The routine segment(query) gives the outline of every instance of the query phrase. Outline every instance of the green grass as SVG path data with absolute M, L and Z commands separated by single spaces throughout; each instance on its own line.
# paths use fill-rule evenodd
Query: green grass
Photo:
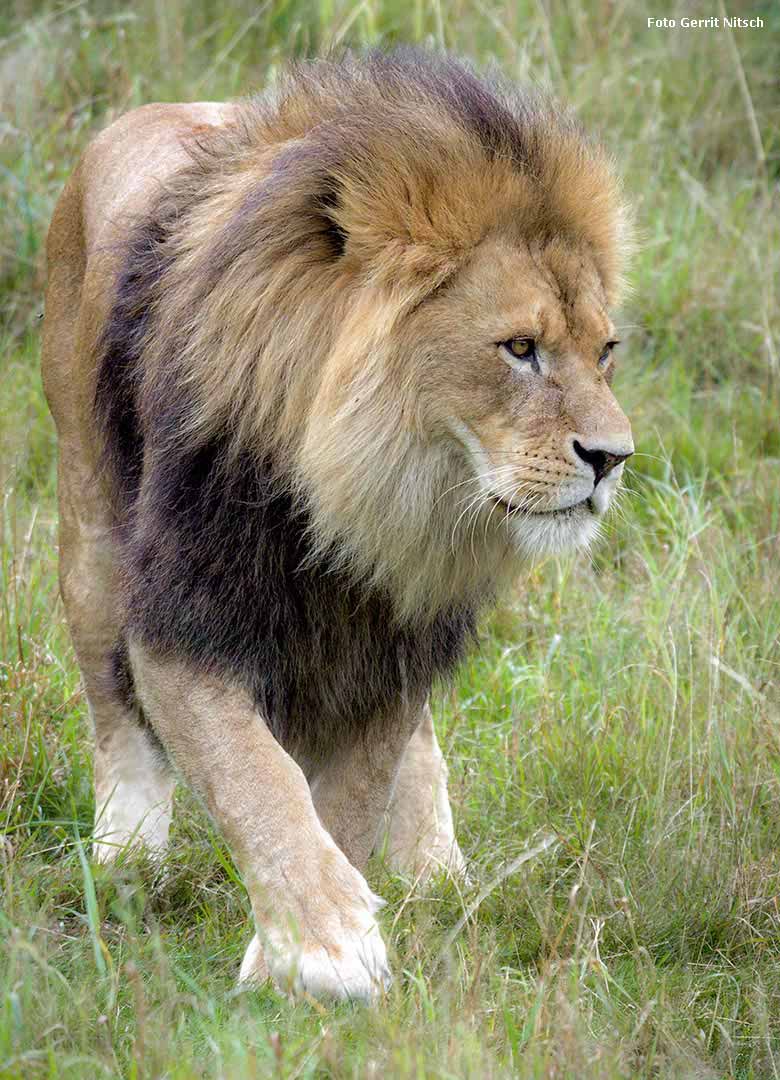
M 777 1077 L 780 1073 L 780 427 L 778 310 L 780 118 L 775 71 L 780 7 L 758 0 L 746 14 L 764 16 L 763 32 L 647 31 L 645 7 L 634 1 L 319 0 L 36 3 L 14 0 L 0 8 L 0 489 L 2 512 L 0 627 L 0 1078 L 377 1077 Z M 634 295 L 619 318 L 624 342 L 616 390 L 631 414 L 638 446 L 621 509 L 592 561 L 548 563 L 526 575 L 490 621 L 452 691 L 436 699 L 437 724 L 451 764 L 453 802 L 461 841 L 477 882 L 463 893 L 443 880 L 424 892 L 372 865 L 370 881 L 389 901 L 382 915 L 397 981 L 382 1007 L 293 1005 L 271 991 L 235 995 L 235 976 L 250 933 L 246 898 L 221 838 L 190 796 L 180 791 L 173 848 L 161 873 L 134 859 L 113 871 L 90 864 L 91 748 L 84 701 L 57 594 L 53 431 L 42 397 L 38 369 L 43 237 L 56 195 L 90 135 L 122 111 L 148 100 L 228 97 L 259 86 L 284 58 L 343 42 L 437 42 L 554 88 L 606 139 L 624 172 L 643 240 L 632 277 Z M 506 867 L 544 837 L 550 845 L 511 874 Z

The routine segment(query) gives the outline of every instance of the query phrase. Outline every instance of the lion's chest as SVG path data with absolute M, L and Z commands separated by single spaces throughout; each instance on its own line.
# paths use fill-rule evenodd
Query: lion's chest
M 253 462 L 241 461 L 228 477 L 220 471 L 221 449 L 213 447 L 187 456 L 146 454 L 143 489 L 127 534 L 129 628 L 154 647 L 240 679 L 254 694 L 259 708 L 282 745 L 304 746 L 314 753 L 382 718 L 391 720 L 404 700 L 426 695 L 434 678 L 451 672 L 473 631 L 474 613 L 466 609 L 448 610 L 425 623 L 396 625 L 389 597 L 359 588 L 343 574 L 309 558 L 305 519 L 295 511 L 277 476 Z

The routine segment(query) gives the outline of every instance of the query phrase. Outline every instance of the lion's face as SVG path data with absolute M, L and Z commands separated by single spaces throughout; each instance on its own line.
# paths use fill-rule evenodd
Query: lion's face
M 463 463 L 465 477 L 444 496 L 478 538 L 500 530 L 523 555 L 583 546 L 593 537 L 619 483 L 624 459 L 634 451 L 630 427 L 610 388 L 616 336 L 599 278 L 587 255 L 556 241 L 532 248 L 508 235 L 483 241 L 468 264 L 445 289 L 422 305 L 407 329 L 416 339 L 413 377 L 419 386 L 421 422 L 434 442 L 450 444 Z

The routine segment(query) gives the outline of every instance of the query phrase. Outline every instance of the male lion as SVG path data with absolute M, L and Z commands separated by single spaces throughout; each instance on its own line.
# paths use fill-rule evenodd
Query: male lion
M 607 311 L 618 293 L 626 230 L 618 186 L 605 155 L 566 114 L 538 96 L 485 82 L 451 58 L 406 49 L 290 67 L 272 95 L 233 104 L 150 105 L 125 115 L 91 143 L 61 196 L 49 232 L 44 379 L 59 436 L 60 570 L 62 594 L 95 728 L 96 857 L 105 861 L 136 840 L 159 852 L 169 833 L 174 765 L 202 798 L 229 843 L 250 894 L 256 929 L 240 975 L 323 996 L 372 998 L 387 980 L 386 953 L 362 867 L 377 848 L 401 871 L 462 870 L 446 789 L 446 771 L 426 704 L 433 679 L 450 674 L 473 634 L 477 613 L 525 557 L 589 544 L 633 449 L 629 424 L 610 391 L 614 329 Z

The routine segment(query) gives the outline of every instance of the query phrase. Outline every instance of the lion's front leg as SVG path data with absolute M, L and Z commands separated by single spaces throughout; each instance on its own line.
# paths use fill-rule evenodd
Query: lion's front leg
M 335 748 L 329 758 L 313 771 L 310 780 L 312 794 L 318 815 L 341 849 L 356 867 L 363 870 L 376 844 L 377 836 L 388 808 L 409 741 L 417 725 L 420 709 L 418 705 L 399 705 L 397 711 L 383 717 L 349 743 Z
M 258 936 L 249 946 L 241 971 L 241 979 L 262 978 L 267 968 L 278 987 L 325 997 L 370 999 L 380 993 L 388 979 L 385 947 L 374 914 L 380 902 L 319 821 L 304 774 L 277 742 L 245 692 L 218 678 L 194 671 L 175 661 L 158 659 L 134 642 L 129 650 L 137 689 L 147 716 L 180 771 L 202 798 L 222 831 L 243 876 L 251 900 Z
M 392 868 L 422 879 L 439 869 L 466 876 L 466 864 L 455 837 L 447 787 L 447 767 L 436 738 L 429 706 L 418 706 L 402 710 L 377 727 L 374 737 L 358 738 L 353 744 L 337 751 L 311 778 L 311 789 L 319 817 L 354 865 L 362 869 L 373 850 L 383 854 Z
M 419 723 L 403 754 L 390 803 L 386 814 L 384 828 L 378 839 L 377 849 L 382 852 L 392 868 L 422 879 L 439 869 L 467 878 L 466 863 L 455 836 L 447 784 L 448 770 L 436 737 L 430 708 L 426 705 Z

